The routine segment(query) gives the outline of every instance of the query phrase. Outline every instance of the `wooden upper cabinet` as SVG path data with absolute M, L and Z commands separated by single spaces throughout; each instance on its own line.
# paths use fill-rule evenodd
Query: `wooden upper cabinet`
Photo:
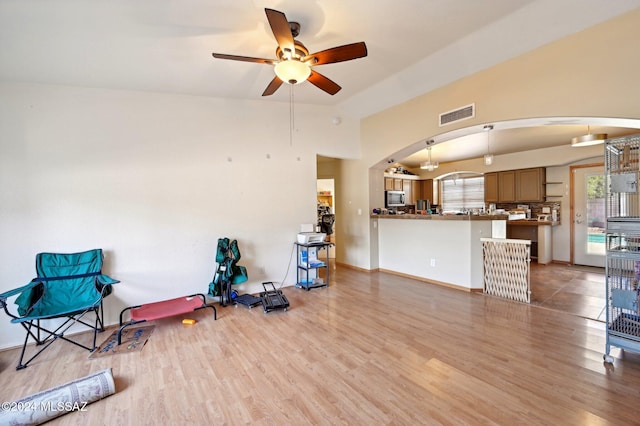
M 532 168 L 530 169 L 526 169 L 516 170 L 516 195 L 517 201 L 528 202 L 544 202 L 546 193 L 545 184 L 546 173 L 544 168 Z
M 536 168 L 524 169 L 485 173 L 484 178 L 484 184 L 485 202 L 490 203 L 501 202 L 505 203 L 522 202 L 544 202 L 546 193 L 545 183 L 546 173 L 546 168 Z
M 504 171 L 498 172 L 498 186 L 499 202 L 517 202 L 516 188 L 516 184 L 515 180 L 516 176 L 516 170 L 510 171 Z
M 498 181 L 498 173 L 496 172 L 484 173 L 484 198 L 485 202 L 490 203 L 494 203 L 499 202 Z
M 396 190 L 401 191 L 404 189 L 403 184 L 404 179 L 398 178 L 393 178 L 393 190 Z
M 390 190 L 394 190 L 394 180 L 395 179 L 386 177 L 385 180 L 385 191 Z
M 421 187 L 420 182 L 416 180 L 412 180 L 411 183 L 411 193 L 412 199 L 410 203 L 411 204 L 416 204 L 416 199 L 420 199 L 421 193 Z
M 419 195 L 415 199 L 424 199 L 429 200 L 430 204 L 434 204 L 433 193 L 433 179 L 427 179 L 419 181 L 419 188 L 420 186 Z
M 418 180 L 413 177 L 404 178 L 388 177 L 385 176 L 384 181 L 385 191 L 392 190 L 404 191 L 406 196 L 406 205 L 412 205 L 416 204 L 416 201 L 420 199 L 427 199 L 433 204 L 433 179 L 422 180 Z
M 414 196 L 412 190 L 412 181 L 410 180 L 402 180 L 402 189 L 405 193 L 405 200 L 406 204 L 414 204 Z

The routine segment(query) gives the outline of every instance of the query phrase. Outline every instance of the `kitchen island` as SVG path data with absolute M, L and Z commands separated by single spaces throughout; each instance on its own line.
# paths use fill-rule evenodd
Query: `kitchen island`
M 507 215 L 432 215 L 405 214 L 401 215 L 371 215 L 372 224 L 378 231 L 379 270 L 406 276 L 438 284 L 470 291 L 483 291 L 483 276 L 482 272 L 483 258 L 481 238 L 492 237 L 492 221 L 503 221 L 502 226 L 506 227 Z

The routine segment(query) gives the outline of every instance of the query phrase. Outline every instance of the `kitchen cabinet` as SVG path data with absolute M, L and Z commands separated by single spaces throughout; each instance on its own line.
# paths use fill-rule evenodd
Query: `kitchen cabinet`
M 486 173 L 484 176 L 484 186 L 485 202 L 490 203 L 503 202 L 503 203 L 526 202 L 544 202 L 546 191 L 544 182 L 546 173 L 545 168 L 541 168 L 520 169 Z
M 545 168 L 532 168 L 530 169 L 526 169 L 516 170 L 515 183 L 516 181 L 516 199 L 520 202 L 544 202 L 546 190 L 544 183 L 546 176 Z
M 429 200 L 430 204 L 435 204 L 435 201 L 433 197 L 433 179 L 428 179 L 424 180 L 418 181 L 418 194 L 415 199 L 424 199 Z
M 510 171 L 503 171 L 498 173 L 498 186 L 499 202 L 514 202 L 518 201 L 516 195 L 516 170 Z
M 405 193 L 405 200 L 406 204 L 415 204 L 414 200 L 414 196 L 412 190 L 412 181 L 408 180 L 402 180 L 402 189 Z
M 400 178 L 385 177 L 385 190 L 391 190 L 402 191 L 403 189 L 403 183 L 404 179 Z
M 390 190 L 394 190 L 394 178 L 391 178 L 385 177 L 385 191 Z
M 498 182 L 498 172 L 484 173 L 484 198 L 485 202 L 490 203 L 495 203 L 499 202 L 499 194 L 498 189 L 499 185 Z
M 425 198 L 422 183 L 424 181 L 419 181 L 415 175 L 406 175 L 402 177 L 396 177 L 385 175 L 384 180 L 384 187 L 385 191 L 393 190 L 404 191 L 406 195 L 406 204 L 410 205 L 414 205 L 417 199 L 427 198 L 431 201 L 433 193 L 433 179 L 426 180 L 430 183 L 424 186 L 429 187 L 429 191 Z

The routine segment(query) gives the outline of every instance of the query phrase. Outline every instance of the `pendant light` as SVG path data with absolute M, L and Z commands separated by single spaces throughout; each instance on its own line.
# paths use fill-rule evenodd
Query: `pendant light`
M 493 128 L 493 125 L 485 125 L 483 129 L 487 132 L 487 154 L 484 155 L 484 164 L 487 166 L 492 165 L 494 157 L 490 150 L 490 132 Z
M 607 139 L 608 135 L 606 134 L 591 134 L 589 125 L 588 127 L 587 135 L 572 138 L 571 145 L 573 147 L 580 147 L 594 145 L 603 143 Z
M 432 161 L 431 153 L 431 149 L 434 142 L 433 140 L 427 140 L 426 142 L 428 154 L 428 161 L 420 163 L 420 168 L 425 170 L 432 171 L 438 168 L 440 163 Z

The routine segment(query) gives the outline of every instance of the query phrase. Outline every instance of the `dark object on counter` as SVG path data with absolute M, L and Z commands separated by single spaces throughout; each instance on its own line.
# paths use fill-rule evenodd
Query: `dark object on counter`
M 428 199 L 419 199 L 421 200 L 416 200 L 416 210 L 431 210 L 430 203 Z

